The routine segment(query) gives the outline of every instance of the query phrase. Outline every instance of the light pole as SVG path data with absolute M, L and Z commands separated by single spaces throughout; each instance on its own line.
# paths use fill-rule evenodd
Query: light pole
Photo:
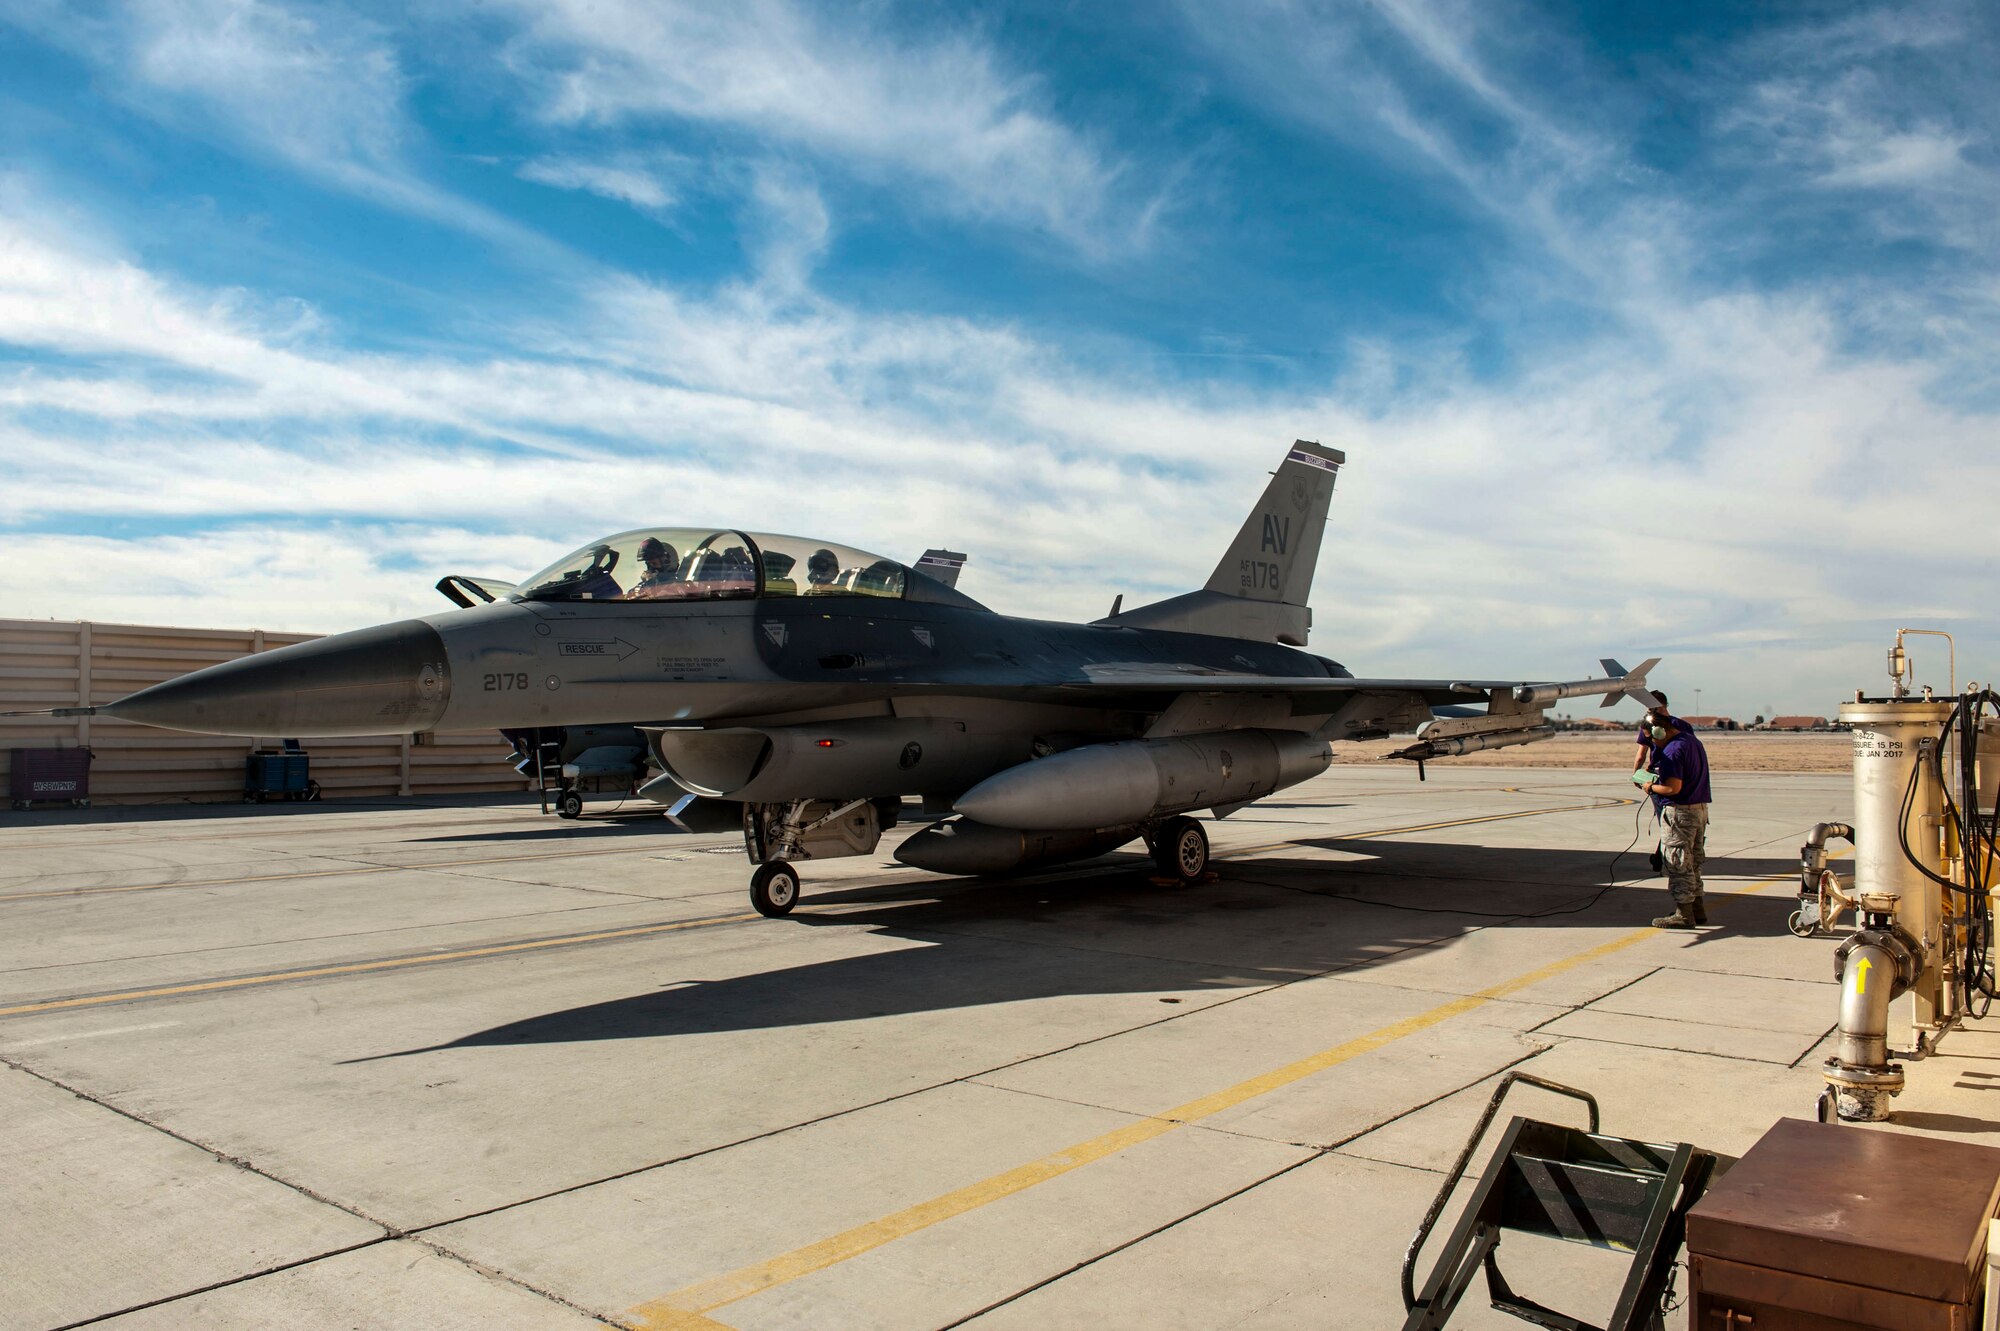
M 1696 705 L 1696 715 L 1702 715 L 1700 700 L 1702 690 L 1698 688 L 1695 689 Z

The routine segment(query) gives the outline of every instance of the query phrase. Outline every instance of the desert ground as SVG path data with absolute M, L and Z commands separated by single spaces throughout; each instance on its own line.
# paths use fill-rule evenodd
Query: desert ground
M 1715 771 L 1807 773 L 1838 772 L 1849 770 L 1851 740 L 1846 733 L 1771 733 L 1722 731 L 1700 733 Z M 1463 766 L 1546 768 L 1630 768 L 1635 754 L 1633 732 L 1566 732 L 1546 741 L 1435 761 L 1432 767 Z M 1388 754 L 1411 743 L 1409 736 L 1335 746 L 1335 761 L 1348 763 L 1390 761 Z

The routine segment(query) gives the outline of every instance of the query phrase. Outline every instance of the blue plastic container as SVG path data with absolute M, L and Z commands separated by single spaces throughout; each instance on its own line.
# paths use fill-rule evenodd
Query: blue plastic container
M 297 799 L 306 797 L 310 789 L 309 756 L 302 753 L 257 752 L 246 756 L 245 799 L 259 801 L 273 797 Z

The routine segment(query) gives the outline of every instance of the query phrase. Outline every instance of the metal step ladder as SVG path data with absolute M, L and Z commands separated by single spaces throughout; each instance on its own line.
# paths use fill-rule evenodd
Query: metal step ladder
M 562 760 L 563 732 L 561 728 L 547 727 L 533 729 L 501 732 L 515 746 L 509 756 L 516 770 L 535 784 L 539 796 L 541 813 L 546 814 L 550 811 L 551 793 L 559 798 L 562 791 Z
M 1663 1300 L 1685 1232 L 1685 1218 L 1724 1158 L 1683 1143 L 1649 1143 L 1599 1134 L 1598 1104 L 1587 1093 L 1517 1071 L 1502 1080 L 1411 1243 L 1402 1270 L 1403 1301 L 1409 1313 L 1403 1331 L 1435 1331 L 1446 1326 L 1477 1272 L 1484 1270 L 1491 1307 L 1551 1331 L 1652 1331 L 1663 1326 Z M 1629 1270 L 1610 1318 L 1600 1325 L 1547 1307 L 1515 1292 L 1500 1269 L 1497 1252 L 1507 1232 L 1532 1234 L 1629 1254 Z M 1412 1287 L 1416 1260 L 1508 1091 L 1523 1083 L 1584 1101 L 1590 1111 L 1588 1131 L 1514 1116 L 1420 1293 Z

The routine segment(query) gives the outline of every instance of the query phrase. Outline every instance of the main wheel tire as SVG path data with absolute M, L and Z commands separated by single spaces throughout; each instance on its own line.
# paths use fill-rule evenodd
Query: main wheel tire
M 557 803 L 557 811 L 559 816 L 565 819 L 578 819 L 583 811 L 583 800 L 578 792 L 571 790 L 562 793 Z
M 778 918 L 788 915 L 797 904 L 800 894 L 800 880 L 796 869 L 788 862 L 777 860 L 761 865 L 755 872 L 751 881 L 750 894 L 753 907 L 764 916 Z
M 1205 831 L 1196 820 L 1184 816 L 1171 819 L 1157 832 L 1154 842 L 1155 859 L 1162 872 L 1187 886 L 1200 882 L 1207 872 L 1209 860 L 1209 844 Z

